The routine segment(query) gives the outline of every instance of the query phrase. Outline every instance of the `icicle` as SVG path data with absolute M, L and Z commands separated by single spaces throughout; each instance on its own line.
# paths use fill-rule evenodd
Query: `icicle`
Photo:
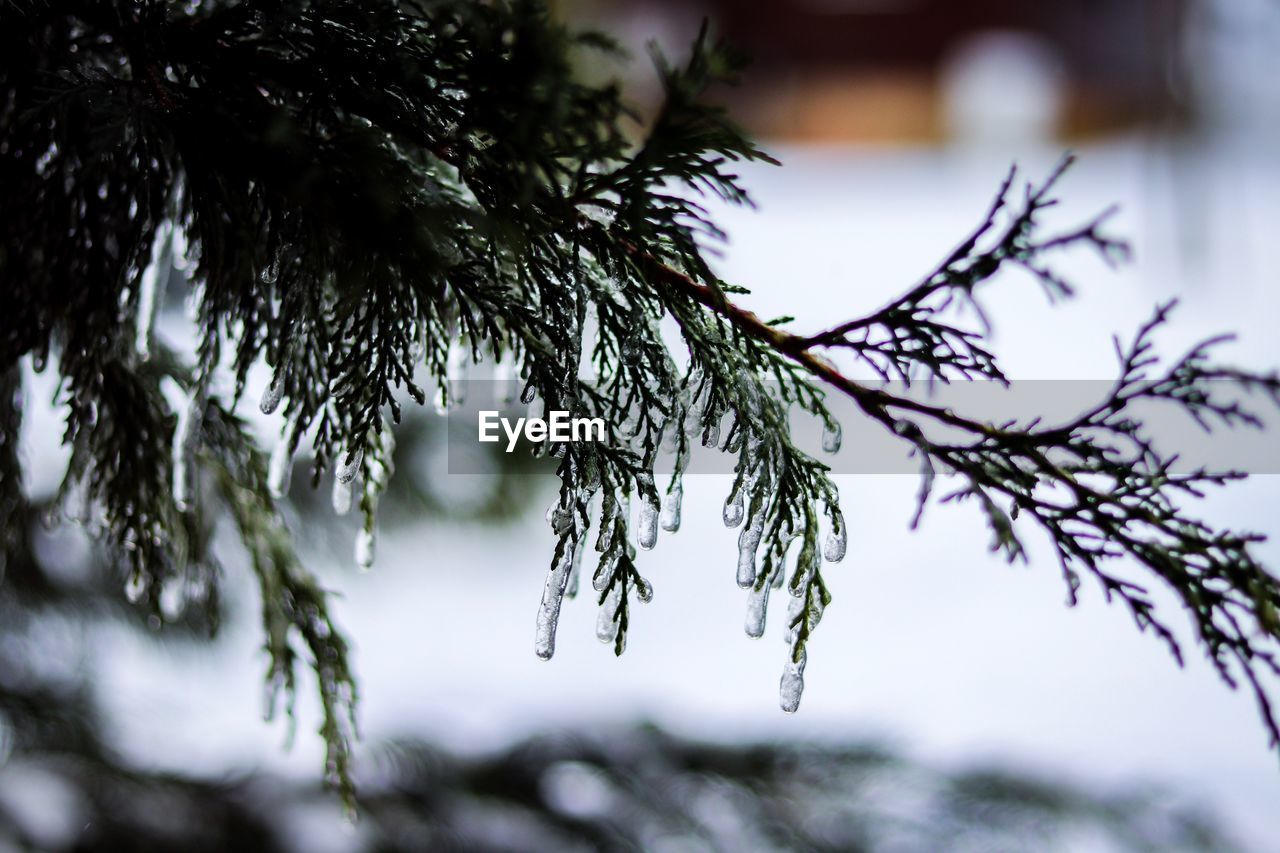
M 747 609 L 744 628 L 747 635 L 753 638 L 762 638 L 765 628 L 768 602 L 772 585 L 769 581 L 761 584 L 759 589 L 753 588 L 748 592 Z
M 596 630 L 597 639 L 603 643 L 613 643 L 617 637 L 618 625 L 615 617 L 621 600 L 621 583 L 617 583 L 612 587 L 598 610 Z
M 786 662 L 780 682 L 780 706 L 785 713 L 795 713 L 799 706 L 804 687 L 804 680 L 803 675 L 807 659 L 807 651 L 801 651 L 798 661 L 794 661 L 789 658 Z
M 261 398 L 259 408 L 264 415 L 270 415 L 274 413 L 278 407 L 283 397 L 283 383 L 282 378 L 278 372 L 264 391 Z
M 353 495 L 353 481 L 344 481 L 335 475 L 332 493 L 332 505 L 334 512 L 338 515 L 345 515 L 351 510 Z
M 451 344 L 447 355 L 446 374 L 446 389 L 448 406 L 461 406 L 466 400 L 468 370 L 471 359 L 470 350 L 463 340 L 459 339 Z
M 706 424 L 703 433 L 702 444 L 707 447 L 717 447 L 720 440 L 720 425 L 718 420 Z
M 515 365 L 511 357 L 508 353 L 502 357 L 494 367 L 495 399 L 499 405 L 506 406 L 513 404 L 517 396 L 517 381 Z
M 555 635 L 562 603 L 572 563 L 572 554 L 563 554 L 553 567 L 548 571 L 536 622 L 535 653 L 541 659 L 548 660 L 553 656 L 555 648 Z
M 745 588 L 753 586 L 756 576 L 756 556 L 762 536 L 765 519 L 764 506 L 753 516 L 747 526 L 742 529 L 739 538 L 739 550 L 737 574 L 737 582 L 740 587 Z
M 842 428 L 839 422 L 832 420 L 824 426 L 822 438 L 822 448 L 824 452 L 834 454 L 839 452 L 842 442 Z
M 741 489 L 737 489 L 726 502 L 724 507 L 723 516 L 724 524 L 730 528 L 736 527 L 742 522 L 744 514 L 744 498 Z
M 584 537 L 579 539 L 574 546 L 572 561 L 566 595 L 571 600 L 576 598 L 579 590 L 581 569 L 584 553 L 587 549 Z
M 357 566 L 361 571 L 368 571 L 372 566 L 374 562 L 376 546 L 376 535 L 373 529 L 363 527 L 358 531 L 355 541 L 354 553 Z
M 603 592 L 607 587 L 612 576 L 614 564 L 616 563 L 617 559 L 616 555 L 606 562 L 604 561 L 598 566 L 596 572 L 593 577 L 593 588 L 598 592 Z
M 287 495 L 290 484 L 293 460 L 293 451 L 292 446 L 297 426 L 297 420 L 296 416 L 287 420 L 281 439 L 274 449 L 270 461 L 269 467 L 268 488 L 273 497 L 279 499 Z
M 799 630 L 799 623 L 805 608 L 805 597 L 803 589 L 799 594 L 792 594 L 788 599 L 787 614 L 786 618 L 788 627 L 786 639 L 789 644 L 794 642 Z
M 179 225 L 174 225 L 171 231 L 170 250 L 172 266 L 181 272 L 185 272 L 191 267 L 190 248 L 187 238 L 185 229 Z
M 824 542 L 824 558 L 829 562 L 836 563 L 844 559 L 847 549 L 847 526 L 840 511 L 836 511 L 832 519 L 833 526 Z
M 336 470 L 336 478 L 343 483 L 350 483 L 360 470 L 363 462 L 364 451 L 363 446 L 358 446 L 353 450 L 349 450 L 343 457 Z
M 192 489 L 191 472 L 196 443 L 199 434 L 201 414 L 204 406 L 204 397 L 202 392 L 197 392 L 186 409 L 180 412 L 172 441 L 172 493 L 175 504 L 180 511 L 185 511 L 190 507 Z
M 671 532 L 678 532 L 681 522 L 683 489 L 682 482 L 677 481 L 666 496 L 661 522 L 662 529 Z
M 595 547 L 596 551 L 603 553 L 611 547 L 615 526 L 615 518 L 607 516 L 602 516 L 601 523 L 601 529 Z
M 649 603 L 653 600 L 653 585 L 646 578 L 639 578 L 636 582 L 636 589 L 639 599 L 644 603 Z
M 149 584 L 145 575 L 141 571 L 136 571 L 129 576 L 126 582 L 125 591 L 126 597 L 129 602 L 135 604 L 139 602 L 147 590 Z
M 135 325 L 135 350 L 144 360 L 149 357 L 152 331 L 158 306 L 163 300 L 163 290 L 168 278 L 171 247 L 172 225 L 163 221 L 156 228 L 149 262 L 141 277 L 137 306 L 137 315 Z
M 659 507 L 650 497 L 641 498 L 641 504 L 639 513 L 638 524 L 637 542 L 642 549 L 649 550 L 653 549 L 656 544 L 658 532 Z
M 571 510 L 561 508 L 558 504 L 552 504 L 548 509 L 546 515 L 546 519 L 555 533 L 562 534 L 567 531 L 572 524 L 573 520 L 573 514 Z

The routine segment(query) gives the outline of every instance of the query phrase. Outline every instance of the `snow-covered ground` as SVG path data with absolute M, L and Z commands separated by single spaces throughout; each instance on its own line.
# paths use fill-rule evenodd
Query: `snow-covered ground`
M 841 477 L 839 483 L 851 529 L 850 556 L 828 573 L 835 599 L 811 646 L 805 700 L 796 716 L 779 712 L 776 692 L 785 649 L 776 617 L 763 641 L 742 634 L 744 595 L 734 584 L 735 536 L 719 520 L 727 479 L 701 475 L 687 480 L 683 529 L 640 558 L 657 597 L 634 610 L 628 652 L 619 659 L 593 639 L 594 607 L 586 598 L 565 605 L 555 659 L 542 662 L 532 652 L 534 617 L 553 540 L 537 507 L 524 522 L 500 529 L 428 522 L 387 537 L 372 574 L 329 566 L 326 581 L 342 595 L 336 611 L 354 641 L 365 739 L 418 732 L 458 749 L 481 749 L 537 729 L 646 718 L 689 734 L 725 740 L 752 737 L 843 739 L 883 737 L 934 764 L 993 759 L 1064 776 L 1094 787 L 1135 778 L 1171 786 L 1227 817 L 1235 832 L 1262 850 L 1280 840 L 1280 774 L 1248 695 L 1229 692 L 1194 652 L 1181 672 L 1152 637 L 1137 634 L 1127 615 L 1088 588 L 1078 609 L 1066 609 L 1059 573 L 1047 559 L 1011 568 L 987 552 L 987 533 L 969 510 L 935 506 L 915 535 L 906 530 L 916 481 L 909 477 Z M 1131 331 L 1159 300 L 1180 295 L 1184 305 L 1162 340 L 1174 354 L 1199 337 L 1229 328 L 1241 333 L 1230 357 L 1253 366 L 1280 364 L 1273 323 L 1280 314 L 1280 164 L 1268 151 L 1225 144 L 1194 153 L 1134 138 L 1085 148 L 1061 190 L 1064 226 L 1118 202 L 1114 229 L 1135 241 L 1136 261 L 1115 273 L 1080 251 L 1060 259 L 1082 290 L 1076 301 L 1051 309 L 1033 282 L 1011 277 L 992 286 L 987 300 L 1007 372 L 1018 378 L 1103 378 L 1112 375 L 1111 333 Z M 873 306 L 932 267 L 979 218 L 1013 156 L 1033 179 L 1048 172 L 1058 149 L 996 151 L 985 149 L 782 150 L 785 169 L 745 169 L 762 211 L 724 214 L 733 241 L 721 266 L 725 278 L 754 288 L 746 302 L 763 316 L 795 314 L 799 328 L 815 329 Z M 156 765 L 213 770 L 251 763 L 311 776 L 320 766 L 311 697 L 304 697 L 298 741 L 292 753 L 282 751 L 283 726 L 261 723 L 261 657 L 252 599 L 246 601 L 213 655 L 158 649 L 121 631 L 95 644 L 100 687 L 129 751 Z M 1206 504 L 1206 512 L 1219 521 L 1279 534 L 1280 477 L 1259 477 Z M 1280 566 L 1280 546 L 1266 545 L 1269 565 Z

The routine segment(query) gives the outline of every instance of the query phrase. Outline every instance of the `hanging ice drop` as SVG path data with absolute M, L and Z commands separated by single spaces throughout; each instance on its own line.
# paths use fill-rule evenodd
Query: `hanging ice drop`
M 838 453 L 841 447 L 842 439 L 842 428 L 838 421 L 832 420 L 824 426 L 822 438 L 822 448 L 824 452 L 833 454 Z
M 554 654 L 556 628 L 572 562 L 572 555 L 564 554 L 548 572 L 544 585 L 544 589 L 536 621 L 535 654 L 543 660 L 549 660 Z
M 725 503 L 723 514 L 723 520 L 725 525 L 730 528 L 738 526 L 742 521 L 744 513 L 744 499 L 741 490 L 736 490 Z
M 836 563 L 844 559 L 847 549 L 847 526 L 842 515 L 837 510 L 832 520 L 833 525 L 824 542 L 823 557 L 829 562 Z
M 616 639 L 618 627 L 616 617 L 621 598 L 621 582 L 611 588 L 597 613 L 596 636 L 603 643 L 612 643 Z
M 357 533 L 354 548 L 355 563 L 360 570 L 367 571 L 371 568 L 374 562 L 376 546 L 375 530 L 362 527 Z
M 718 421 L 713 421 L 705 425 L 702 441 L 702 444 L 707 447 L 717 447 L 720 440 L 720 425 Z
M 157 226 L 152 245 L 150 260 L 140 279 L 135 328 L 135 350 L 144 360 L 149 357 L 152 332 L 158 306 L 163 300 L 163 290 L 168 278 L 171 247 L 172 226 L 166 221 Z
M 353 450 L 349 450 L 343 456 L 336 470 L 335 476 L 341 483 L 350 483 L 361 469 L 364 453 L 363 446 L 358 446 Z
M 795 713 L 799 706 L 804 687 L 804 680 L 803 675 L 807 658 L 807 651 L 802 650 L 798 661 L 794 661 L 789 658 L 786 662 L 780 682 L 780 706 L 785 713 Z
M 581 567 L 584 553 L 587 549 L 585 538 L 580 538 L 574 544 L 572 560 L 566 595 L 571 600 L 576 598 L 579 590 Z
M 332 492 L 332 505 L 334 512 L 338 515 L 345 515 L 349 512 L 352 505 L 353 491 L 353 481 L 343 481 L 335 475 Z
M 514 402 L 517 396 L 517 384 L 515 366 L 509 354 L 504 354 L 494 367 L 495 399 L 499 405 L 508 406 Z
M 752 586 L 756 578 L 756 555 L 761 540 L 765 518 L 764 508 L 761 507 L 742 530 L 739 537 L 739 550 L 737 572 L 737 582 L 740 587 L 746 588 Z
M 677 532 L 681 524 L 683 487 L 681 482 L 677 481 L 666 496 L 661 520 L 662 529 L 671 532 Z
M 199 394 L 179 413 L 172 440 L 171 456 L 172 460 L 172 495 L 179 512 L 189 509 L 191 498 L 191 486 L 190 477 L 194 451 L 194 440 L 198 427 L 197 422 L 199 418 Z
M 274 449 L 270 458 L 268 478 L 268 488 L 271 496 L 278 499 L 284 497 L 288 493 L 290 484 L 293 459 L 292 454 L 292 446 L 297 426 L 297 420 L 295 416 L 287 421 L 280 440 Z
M 448 354 L 446 368 L 448 401 L 451 406 L 461 406 L 466 400 L 468 369 L 471 361 L 469 349 L 460 338 L 451 344 Z
M 126 597 L 129 602 L 135 604 L 139 602 L 147 590 L 149 585 L 146 576 L 139 571 L 135 571 L 128 578 L 126 582 L 125 591 Z
M 649 550 L 653 549 L 656 543 L 657 537 L 659 514 L 659 507 L 652 497 L 643 497 L 641 501 L 638 522 L 637 542 L 642 549 Z
M 772 584 L 765 581 L 759 590 L 752 588 L 748 593 L 746 617 L 744 626 L 745 632 L 749 637 L 756 638 L 762 637 L 765 629 L 768 602 Z
M 573 521 L 573 516 L 572 511 L 562 508 L 557 504 L 553 504 L 548 509 L 546 515 L 546 519 L 555 533 L 560 534 L 564 533 L 571 525 Z
M 268 415 L 272 414 L 278 407 L 282 399 L 283 393 L 283 382 L 281 377 L 278 373 L 273 378 L 271 382 L 264 390 L 260 402 L 260 409 L 263 414 Z
M 649 603 L 653 600 L 653 585 L 646 578 L 639 578 L 636 582 L 636 591 L 639 598 L 643 603 Z

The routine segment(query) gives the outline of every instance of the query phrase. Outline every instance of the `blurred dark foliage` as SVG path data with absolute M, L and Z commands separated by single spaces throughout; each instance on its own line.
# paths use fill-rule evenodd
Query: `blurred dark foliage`
M 92 684 L 74 664 L 76 642 L 84 643 L 105 625 L 133 625 L 158 641 L 192 643 L 206 641 L 213 626 L 198 621 L 205 608 L 160 625 L 124 597 L 102 550 L 75 546 L 66 530 L 47 531 L 35 507 L 4 547 L 4 583 L 0 585 L 0 849 L 71 851 L 276 851 L 312 849 L 315 831 L 330 833 L 327 848 L 375 851 L 708 849 L 715 850 L 1039 850 L 1081 840 L 1120 850 L 1225 851 L 1234 847 L 1213 817 L 1152 791 L 1095 792 L 1002 769 L 933 770 L 876 746 L 819 744 L 716 744 L 693 741 L 647 726 L 538 736 L 482 756 L 461 756 L 411 737 L 375 744 L 357 767 L 359 822 L 342 830 L 334 795 L 319 784 L 250 773 L 221 778 L 159 772 L 139 766 L 118 750 Z

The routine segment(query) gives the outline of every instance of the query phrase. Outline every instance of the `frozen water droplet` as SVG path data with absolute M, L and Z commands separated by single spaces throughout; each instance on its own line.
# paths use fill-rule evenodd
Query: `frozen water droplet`
M 338 515 L 346 515 L 351 509 L 353 497 L 353 485 L 352 481 L 345 482 L 335 476 L 332 493 L 332 505 L 334 512 Z
M 742 521 L 744 514 L 744 498 L 741 490 L 737 490 L 726 502 L 724 507 L 723 516 L 724 524 L 730 528 L 737 527 Z
M 610 517 L 603 517 L 601 522 L 602 526 L 595 547 L 597 551 L 603 553 L 609 549 L 612 543 L 615 526 L 615 520 Z
M 281 376 L 277 373 L 273 378 L 271 382 L 264 390 L 260 402 L 260 409 L 263 414 L 268 415 L 272 414 L 278 408 L 283 396 L 283 389 L 284 384 Z
M 363 571 L 368 571 L 374 563 L 376 547 L 376 536 L 374 530 L 362 527 L 358 532 L 355 541 L 354 551 L 357 567 Z
M 671 532 L 677 532 L 681 524 L 683 487 L 681 482 L 676 482 L 666 496 L 661 522 L 662 529 Z
M 47 360 L 47 352 L 42 349 L 32 353 L 32 367 L 34 372 L 38 374 L 42 374 L 46 368 Z
M 614 566 L 617 560 L 617 554 L 612 557 L 601 561 L 593 577 L 593 587 L 596 591 L 601 592 L 605 590 L 611 578 Z
M 832 421 L 825 425 L 822 437 L 822 448 L 824 452 L 835 454 L 839 452 L 842 441 L 842 428 L 838 421 Z
M 579 591 L 581 568 L 584 553 L 587 549 L 585 540 L 580 538 L 574 545 L 570 575 L 566 591 L 566 595 L 570 600 L 575 599 Z
M 160 592 L 160 603 L 161 612 L 165 620 L 172 622 L 180 618 L 186 608 L 187 598 L 185 584 L 176 580 L 172 580 L 162 586 Z
M 651 498 L 645 497 L 641 501 L 638 523 L 637 541 L 640 547 L 649 551 L 655 547 L 658 533 L 659 507 Z
M 639 578 L 636 583 L 636 588 L 637 594 L 640 600 L 645 603 L 651 602 L 653 598 L 653 586 L 646 578 Z
M 548 510 L 547 515 L 547 520 L 555 533 L 562 534 L 566 532 L 572 524 L 573 520 L 573 512 L 553 504 Z
M 494 370 L 495 392 L 495 399 L 500 405 L 509 406 L 514 402 L 518 394 L 515 365 L 509 353 L 504 355 L 495 366 Z
M 720 439 L 720 423 L 714 420 L 713 422 L 706 424 L 703 434 L 702 442 L 705 447 L 714 447 L 718 446 Z
M 761 585 L 759 591 L 753 587 L 748 593 L 747 608 L 744 628 L 747 635 L 753 638 L 759 638 L 763 635 L 765 628 L 768 603 L 772 583 L 766 582 Z
M 191 266 L 190 248 L 185 229 L 180 226 L 176 225 L 172 228 L 170 245 L 171 249 L 171 264 L 180 271 L 187 271 Z
M 550 659 L 554 654 L 556 628 L 572 562 L 572 555 L 563 555 L 547 574 L 536 622 L 535 645 L 535 655 L 544 660 Z
M 129 576 L 126 582 L 125 589 L 126 598 L 131 603 L 135 604 L 139 602 L 147 590 L 148 586 L 146 577 L 140 572 L 135 572 Z
M 172 226 L 165 221 L 157 226 L 152 245 L 149 262 L 141 277 L 137 303 L 137 313 L 135 325 L 135 351 L 145 360 L 150 354 L 151 337 L 158 305 L 163 300 L 163 289 L 167 281 L 170 263 Z
M 612 643 L 616 639 L 618 627 L 616 618 L 616 614 L 621 600 L 621 583 L 613 585 L 599 609 L 597 615 L 596 633 L 597 639 L 603 643 Z
M 829 562 L 836 563 L 844 559 L 847 549 L 847 526 L 841 513 L 836 512 L 833 519 L 833 525 L 824 542 L 824 558 Z
M 787 659 L 780 682 L 780 706 L 785 713 L 795 713 L 799 706 L 804 687 L 804 680 L 803 675 L 807 658 L 807 651 L 802 650 L 798 661 Z
M 527 405 L 533 402 L 537 393 L 536 389 L 532 383 L 528 383 L 523 389 L 520 395 L 520 402 Z
M 352 481 L 360 470 L 362 466 L 364 451 L 362 446 L 358 446 L 353 450 L 349 450 L 344 456 L 336 471 L 336 478 L 343 483 L 348 483 Z
M 295 416 L 287 421 L 280 440 L 273 451 L 269 465 L 268 487 L 272 497 L 279 499 L 284 497 L 289 491 L 293 461 L 293 451 L 292 446 L 298 423 Z
M 762 536 L 765 519 L 764 507 L 761 507 L 742 530 L 739 537 L 739 550 L 737 572 L 737 582 L 740 587 L 746 588 L 752 586 L 756 578 L 756 555 Z
M 446 385 L 449 405 L 454 406 L 461 406 L 466 399 L 468 371 L 471 361 L 471 355 L 469 347 L 460 339 L 451 344 L 447 357 L 446 370 L 447 381 Z
M 200 427 L 199 423 L 204 403 L 202 394 L 197 392 L 185 410 L 180 410 L 172 441 L 172 493 L 175 504 L 180 511 L 185 511 L 190 507 L 192 490 L 192 471 L 195 449 Z

